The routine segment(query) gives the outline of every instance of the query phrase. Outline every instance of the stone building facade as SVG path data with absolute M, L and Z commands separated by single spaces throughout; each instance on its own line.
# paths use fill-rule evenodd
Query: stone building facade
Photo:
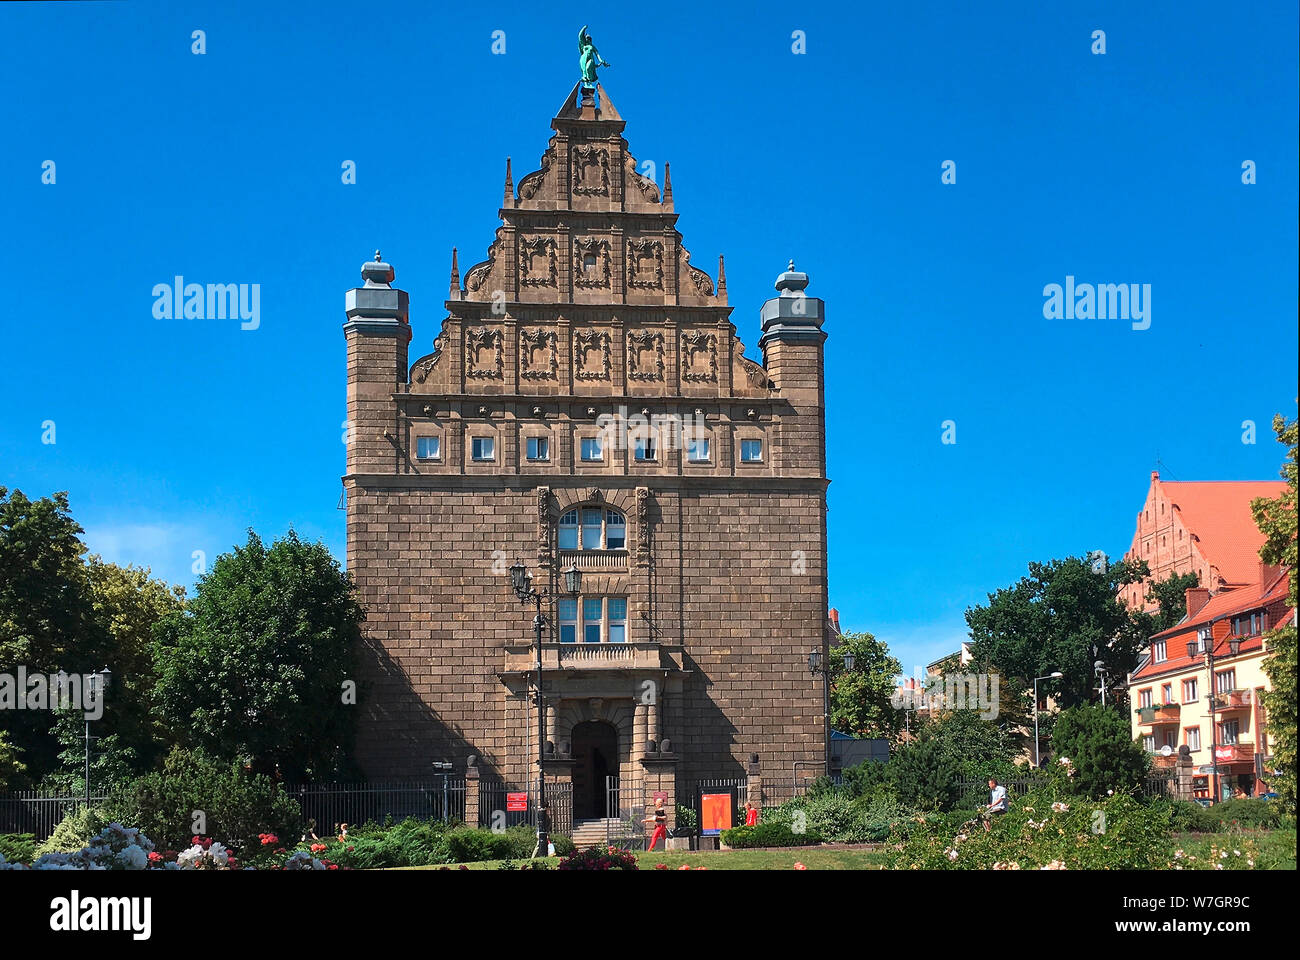
M 475 755 L 482 769 L 516 786 L 536 779 L 533 607 L 519 605 L 506 569 L 519 558 L 552 594 L 545 606 L 543 690 L 548 706 L 545 750 L 547 779 L 572 782 L 574 817 L 603 815 L 603 778 L 617 776 L 629 794 L 678 793 L 700 778 L 744 776 L 754 753 L 770 777 L 817 771 L 825 755 L 821 680 L 808 672 L 808 651 L 827 645 L 826 490 L 822 302 L 805 294 L 808 277 L 789 268 L 761 312 L 761 365 L 747 358 L 731 321 L 722 259 L 715 279 L 693 264 L 676 226 L 669 169 L 660 185 L 640 174 L 623 136 L 624 122 L 602 88 L 597 101 L 578 86 L 555 118 L 540 168 L 514 183 L 508 161 L 499 223 L 485 259 L 460 274 L 455 250 L 443 322 L 433 353 L 410 360 L 408 294 L 394 287 L 394 270 L 377 256 L 347 296 L 347 559 L 367 615 L 358 754 L 371 779 L 428 775 L 433 761 L 451 761 L 459 771 Z M 559 572 L 573 565 L 584 573 L 581 597 L 564 597 Z

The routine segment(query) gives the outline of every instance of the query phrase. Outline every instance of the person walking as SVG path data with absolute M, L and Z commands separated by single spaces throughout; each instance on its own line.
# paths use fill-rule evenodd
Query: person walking
M 647 847 L 647 851 L 653 850 L 660 839 L 665 839 L 666 844 L 667 829 L 666 825 L 667 821 L 666 812 L 661 802 L 656 802 L 656 807 L 652 817 L 645 818 L 643 823 L 648 824 L 653 822 L 655 826 L 650 843 Z
M 752 803 L 747 801 L 745 805 L 745 826 L 754 826 L 758 824 L 759 816 L 759 811 Z
M 991 830 L 991 820 L 993 815 L 1002 815 L 1008 811 L 1008 801 L 1006 788 L 998 783 L 997 778 L 989 778 L 988 783 L 991 794 L 991 800 L 986 810 L 984 821 L 984 827 L 986 831 Z

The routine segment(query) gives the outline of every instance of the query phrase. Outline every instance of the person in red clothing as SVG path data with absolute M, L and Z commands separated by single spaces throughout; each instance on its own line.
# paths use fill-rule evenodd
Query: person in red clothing
M 746 802 L 745 807 L 746 812 L 745 823 L 746 826 L 753 826 L 758 824 L 759 812 L 757 808 L 750 802 Z
M 650 844 L 648 845 L 647 850 L 653 850 L 660 839 L 666 839 L 667 834 L 666 825 L 667 820 L 666 812 L 662 804 L 657 802 L 654 815 L 645 819 L 643 822 L 647 824 L 654 822 L 655 826 Z

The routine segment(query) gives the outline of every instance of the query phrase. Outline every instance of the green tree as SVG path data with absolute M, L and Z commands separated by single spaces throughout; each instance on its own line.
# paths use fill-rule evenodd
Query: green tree
M 1136 664 L 1138 652 L 1148 637 L 1148 622 L 1133 616 L 1118 596 L 1119 587 L 1142 580 L 1149 573 L 1145 563 L 1122 561 L 1096 573 L 1089 562 L 1081 557 L 1029 564 L 1029 574 L 1014 585 L 989 595 L 989 604 L 966 610 L 974 662 L 986 671 L 997 669 L 1007 693 L 1022 695 L 1032 689 L 1033 679 L 1061 671 L 1064 677 L 1039 683 L 1040 694 L 1052 694 L 1063 708 L 1088 702 L 1094 695 L 1094 660 L 1103 660 L 1112 678 L 1125 676 Z
M 891 703 L 897 676 L 903 671 L 900 662 L 890 654 L 887 645 L 868 632 L 841 633 L 839 644 L 832 648 L 829 657 L 831 720 L 832 728 L 858 738 L 895 737 L 902 725 L 903 716 Z M 844 670 L 844 657 L 846 653 L 854 655 L 853 670 Z
M 1150 635 L 1158 633 L 1179 623 L 1186 616 L 1186 590 L 1199 586 L 1199 575 L 1193 571 L 1183 574 L 1172 574 L 1164 580 L 1152 583 L 1146 599 L 1158 605 L 1158 612 L 1152 616 Z
M 249 761 L 255 770 L 271 774 L 277 767 L 285 778 L 322 777 L 341 768 L 351 751 L 356 707 L 345 701 L 346 683 L 356 679 L 355 661 L 364 616 L 355 599 L 352 581 L 321 543 L 303 543 L 293 531 L 267 549 L 251 530 L 246 544 L 220 556 L 196 586 L 196 594 L 185 612 L 169 614 L 161 623 L 156 644 L 157 696 L 163 719 L 180 733 L 181 746 L 200 747 L 219 759 Z
M 1293 618 L 1269 632 L 1263 669 L 1271 685 L 1264 695 L 1268 735 L 1272 744 L 1273 766 L 1281 772 L 1270 779 L 1270 785 L 1277 792 L 1288 817 L 1296 817 L 1297 711 L 1297 631 Z M 1267 563 L 1289 567 L 1288 603 L 1292 610 L 1297 609 L 1297 419 L 1287 421 L 1279 414 L 1274 417 L 1273 427 L 1280 443 L 1288 448 L 1281 473 L 1287 486 L 1278 498 L 1258 498 L 1252 504 L 1252 512 L 1257 525 L 1266 538 L 1259 555 Z
M 101 718 L 91 722 L 92 744 L 92 788 L 97 793 L 153 767 L 173 735 L 159 720 L 154 701 L 155 672 L 153 660 L 153 630 L 165 617 L 184 610 L 184 589 L 150 577 L 149 569 L 105 563 L 99 556 L 90 556 L 87 566 L 95 618 L 108 633 L 110 649 L 108 659 L 112 672 Z M 46 777 L 43 786 L 80 796 L 84 790 L 85 714 L 78 711 L 58 711 L 52 732 L 60 745 L 60 768 Z
M 1131 737 L 1129 719 L 1114 706 L 1085 703 L 1063 710 L 1057 718 L 1052 736 L 1053 763 L 1058 763 L 1064 758 L 1069 760 L 1075 772 L 1071 782 L 1074 790 L 1090 797 L 1106 796 L 1108 790 L 1119 791 L 1140 786 L 1148 771 L 1149 762 L 1144 751 Z
M 20 491 L 0 487 L 0 662 L 7 670 L 22 665 L 29 674 L 50 675 L 62 670 L 83 675 L 103 667 L 110 651 L 109 635 L 95 616 L 90 578 L 82 557 L 86 549 L 80 538 L 83 529 L 72 518 L 66 493 L 32 501 Z M 21 759 L 31 780 L 38 780 L 57 766 L 58 743 L 52 733 L 52 714 L 42 710 L 0 710 L 0 733 L 5 734 L 14 760 Z M 10 785 L 17 785 L 17 773 L 10 761 Z
M 1005 780 L 1017 774 L 1014 759 L 1017 749 L 1014 739 L 995 719 L 983 717 L 979 711 L 967 709 L 945 711 L 925 721 L 917 732 L 918 739 L 924 742 L 932 740 L 937 744 L 943 761 L 955 770 L 957 778 L 964 781 L 985 780 L 992 775 Z

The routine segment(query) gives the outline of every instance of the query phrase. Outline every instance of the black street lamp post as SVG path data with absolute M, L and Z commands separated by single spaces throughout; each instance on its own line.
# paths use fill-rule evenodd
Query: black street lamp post
M 90 684 L 89 690 L 93 692 L 94 699 L 100 702 L 100 713 L 102 717 L 102 701 L 111 678 L 111 671 L 105 666 L 100 672 L 89 675 Z M 85 799 L 88 810 L 91 802 L 91 781 L 90 776 L 91 744 L 92 738 L 90 732 L 90 719 L 87 713 L 85 719 Z M 90 705 L 83 702 L 83 708 Z
M 1217 714 L 1218 702 L 1216 694 L 1214 665 L 1215 661 L 1214 650 L 1213 625 L 1214 621 L 1198 630 L 1198 640 L 1188 641 L 1186 645 L 1188 657 L 1194 660 L 1203 652 L 1207 668 L 1208 680 L 1209 684 L 1207 694 L 1211 732 L 1212 784 L 1211 790 L 1212 802 L 1217 803 L 1221 800 L 1220 791 L 1217 749 Z M 1230 655 L 1238 655 L 1240 648 L 1240 638 L 1234 637 L 1228 641 Z
M 830 689 L 830 669 L 822 666 L 822 652 L 816 648 L 808 653 L 808 664 L 811 675 L 821 674 L 823 681 L 823 692 L 824 758 L 825 774 L 828 778 L 831 774 L 832 757 L 831 744 L 831 717 L 829 701 Z M 846 651 L 843 656 L 844 671 L 849 672 L 853 670 L 855 662 L 854 654 Z
M 543 661 L 542 630 L 544 623 L 541 607 L 542 600 L 551 596 L 550 590 L 539 591 L 534 587 L 532 576 L 521 560 L 509 568 L 512 586 L 522 605 L 532 601 L 536 607 L 534 621 L 536 649 L 536 701 L 538 721 L 538 782 L 537 805 L 537 847 L 534 852 L 534 857 L 544 857 L 548 855 L 549 841 L 546 819 L 545 777 L 544 766 L 546 742 L 546 723 L 542 679 Z M 563 571 L 565 594 L 577 598 L 581 588 L 581 572 L 572 566 Z

